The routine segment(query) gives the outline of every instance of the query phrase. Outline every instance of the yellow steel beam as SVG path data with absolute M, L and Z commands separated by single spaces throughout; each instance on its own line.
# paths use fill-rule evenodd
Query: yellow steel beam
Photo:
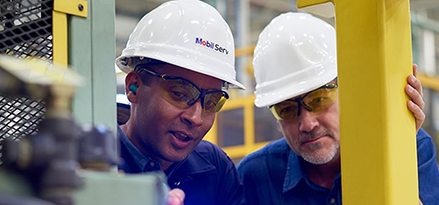
M 439 78 L 438 76 L 434 76 L 421 73 L 418 73 L 417 77 L 421 82 L 422 86 L 428 88 L 435 90 L 439 92 Z
M 243 108 L 247 107 L 245 106 L 251 104 L 249 105 L 253 106 L 253 101 L 251 100 L 254 100 L 254 96 L 248 96 L 244 97 L 239 97 L 233 98 L 229 100 L 228 99 L 224 105 L 223 109 L 220 111 L 225 111 L 234 109 Z
M 330 0 L 298 0 L 297 3 L 297 7 L 300 8 L 313 6 L 319 4 L 323 4 L 329 2 L 333 2 Z
M 342 188 L 343 204 L 367 205 L 371 204 L 380 205 L 418 204 L 417 164 L 416 152 L 415 123 L 412 115 L 407 108 L 407 97 L 404 91 L 407 76 L 412 73 L 411 40 L 409 9 L 409 0 L 376 0 L 372 1 L 332 0 L 335 6 L 338 58 L 340 105 L 340 115 Z M 330 1 L 316 0 L 297 0 L 300 7 Z
M 222 149 L 226 152 L 229 157 L 234 159 L 238 158 L 242 158 L 248 154 L 249 154 L 254 151 L 260 149 L 272 141 L 268 141 L 270 142 L 264 142 L 254 143 L 251 147 L 251 151 L 247 151 L 249 147 L 247 145 L 243 145 L 226 147 L 222 147 Z
M 254 96 L 248 96 L 239 101 L 243 102 L 244 108 L 244 140 L 245 150 L 246 154 L 251 152 L 254 151 L 255 137 L 255 132 L 254 134 L 255 129 L 254 124 Z
M 68 64 L 68 43 L 67 16 L 65 13 L 61 13 L 56 11 L 53 11 L 53 34 L 52 32 L 53 37 L 52 41 L 53 45 L 53 60 L 54 64 L 62 65 L 63 66 L 67 66 Z
M 248 55 L 252 55 L 255 48 L 255 45 L 253 45 L 251 46 L 239 48 L 238 47 L 235 51 L 235 57 L 238 57 Z
M 234 149 L 229 147 L 225 149 L 226 153 L 231 154 L 234 156 L 242 157 L 251 152 L 255 150 L 254 115 L 254 95 L 243 97 L 228 100 L 221 111 L 222 112 L 235 109 L 244 109 L 244 120 L 243 118 L 244 125 L 243 130 L 244 128 L 244 146 L 236 146 L 241 148 Z M 204 139 L 218 145 L 218 132 L 217 125 L 218 121 L 216 119 L 211 129 L 206 135 Z M 233 153 L 226 152 L 231 149 Z M 233 158 L 231 155 L 228 156 Z M 256 147 L 260 148 L 259 146 Z
M 214 144 L 218 145 L 218 136 L 217 132 L 218 134 L 217 123 L 217 117 L 215 117 L 215 120 L 213 125 L 209 131 L 208 132 L 203 139 L 213 143 Z

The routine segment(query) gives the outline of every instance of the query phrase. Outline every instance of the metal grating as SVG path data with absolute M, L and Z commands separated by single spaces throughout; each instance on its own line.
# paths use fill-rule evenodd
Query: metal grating
M 8 136 L 17 139 L 23 136 L 30 135 L 36 132 L 38 123 L 44 116 L 44 102 L 40 101 L 32 100 L 24 97 L 20 97 L 13 99 L 6 98 L 4 97 L 0 97 L 0 136 Z
M 53 52 L 52 37 L 52 20 L 53 0 L 0 0 L 0 53 L 10 55 L 19 58 L 35 57 L 52 61 Z M 37 130 L 38 124 L 44 117 L 44 102 L 40 100 L 36 100 L 25 97 L 21 97 L 9 98 L 4 96 L 0 96 L 0 149 L 4 139 L 10 137 L 17 140 L 24 136 L 36 134 Z
M 18 141 L 21 137 L 30 135 L 35 134 L 38 130 L 38 126 L 39 122 L 43 119 L 45 112 L 45 103 L 42 101 L 33 100 L 25 97 L 19 97 L 11 99 L 6 97 L 0 97 L 0 157 L 2 156 L 2 152 L 3 140 L 6 138 L 11 138 Z M 2 163 L 0 161 L 0 166 Z
M 52 0 L 0 0 L 0 52 L 19 57 L 24 58 L 29 56 L 52 60 L 52 10 L 53 4 Z

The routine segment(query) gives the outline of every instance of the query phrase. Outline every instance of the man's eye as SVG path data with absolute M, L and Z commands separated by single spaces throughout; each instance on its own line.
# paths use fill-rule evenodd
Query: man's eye
M 173 96 L 178 97 L 180 97 L 184 95 L 182 93 L 177 91 L 174 91 L 172 92 Z
M 218 104 L 213 101 L 209 101 L 204 104 L 206 105 L 204 105 L 206 109 L 209 108 L 209 109 L 213 107 L 216 107 L 216 104 Z
M 313 110 L 317 111 L 317 110 L 326 108 L 334 102 L 335 101 L 330 98 L 321 96 L 323 97 L 319 97 L 312 99 L 313 100 L 309 103 L 307 103 L 307 105 L 313 107 Z
M 321 97 L 314 99 L 315 104 L 316 103 L 320 103 L 326 100 L 328 98 L 324 97 Z
M 280 110 L 282 111 L 280 112 L 281 114 L 284 113 L 289 113 L 294 110 L 294 107 L 293 106 L 290 106 L 286 107 Z
M 169 93 L 171 97 L 175 100 L 180 101 L 185 101 L 188 99 L 188 95 L 187 92 L 182 91 L 178 90 L 170 90 Z

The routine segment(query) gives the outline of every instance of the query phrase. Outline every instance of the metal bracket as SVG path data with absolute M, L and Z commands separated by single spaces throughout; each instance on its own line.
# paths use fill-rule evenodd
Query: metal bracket
M 83 17 L 87 17 L 88 15 L 88 1 L 84 0 L 54 0 L 54 11 L 55 11 L 68 14 L 71 15 Z

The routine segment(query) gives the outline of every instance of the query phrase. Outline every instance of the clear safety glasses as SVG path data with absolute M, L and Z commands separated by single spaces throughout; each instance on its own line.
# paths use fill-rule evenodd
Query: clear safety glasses
M 222 90 L 206 90 L 199 87 L 190 81 L 184 78 L 180 77 L 173 76 L 169 76 L 165 74 L 160 74 L 150 70 L 144 67 L 139 67 L 141 68 L 137 68 L 139 73 L 143 71 L 153 76 L 160 78 L 159 82 L 160 92 L 166 101 L 179 108 L 184 109 L 196 103 L 197 99 L 201 99 L 201 105 L 204 112 L 209 113 L 214 113 L 219 111 L 223 106 L 226 100 L 229 98 L 228 93 Z
M 330 106 L 336 101 L 338 96 L 337 91 L 338 84 L 329 84 L 307 93 L 301 97 L 292 98 L 281 102 L 274 105 L 269 106 L 270 110 L 277 120 L 293 121 L 297 121 L 300 115 L 301 109 L 301 105 L 307 110 L 314 113 L 318 113 L 324 110 Z

